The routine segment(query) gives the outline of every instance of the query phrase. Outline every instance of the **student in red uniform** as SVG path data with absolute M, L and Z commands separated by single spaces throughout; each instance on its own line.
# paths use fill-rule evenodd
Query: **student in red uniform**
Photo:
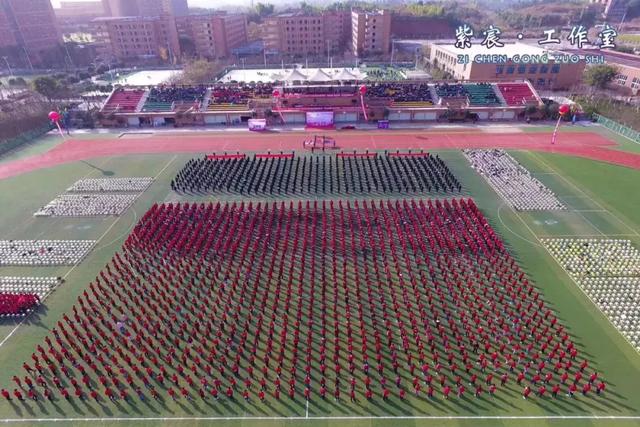
M 526 386 L 523 391 L 523 398 L 527 400 L 531 392 L 531 388 L 528 386 Z
M 560 390 L 560 386 L 559 384 L 555 384 L 552 388 L 551 392 L 553 397 L 556 398 Z
M 443 395 L 445 399 L 448 399 L 450 394 L 451 390 L 450 386 L 446 385 L 445 385 L 443 389 Z

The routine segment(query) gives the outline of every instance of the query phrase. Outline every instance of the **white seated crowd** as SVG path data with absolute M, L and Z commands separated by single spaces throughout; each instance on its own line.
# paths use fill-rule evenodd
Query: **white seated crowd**
M 123 177 L 121 178 L 106 178 L 84 179 L 75 182 L 72 186 L 67 189 L 67 192 L 85 192 L 89 193 L 110 192 L 144 192 L 153 182 L 153 177 Z
M 49 293 L 49 292 L 60 284 L 62 280 L 58 277 L 28 277 L 6 276 L 0 276 L 0 293 L 7 294 L 37 294 L 41 302 Z
M 94 240 L 0 240 L 0 266 L 6 266 L 10 265 L 21 266 L 40 266 L 63 265 L 74 265 L 82 261 L 92 248 L 96 241 Z
M 590 277 L 640 277 L 640 253 L 629 240 L 613 239 L 543 239 L 542 241 L 554 257 L 577 281 Z
M 36 216 L 92 216 L 121 215 L 135 200 L 138 194 L 65 194 L 57 197 L 34 214 Z
M 569 273 L 585 293 L 609 319 L 623 336 L 633 345 L 636 350 L 640 351 L 640 251 L 632 245 L 631 241 L 614 239 L 544 239 L 543 243 L 554 257 Z
M 496 149 L 485 150 L 475 149 L 462 150 L 464 154 L 470 162 L 472 167 L 485 178 L 491 187 L 510 205 L 517 210 L 556 210 L 567 209 L 552 191 L 537 179 L 504 150 Z
M 589 278 L 584 280 L 581 286 L 585 292 L 623 335 L 634 346 L 636 350 L 640 351 L 640 278 L 636 277 L 624 277 L 622 278 Z

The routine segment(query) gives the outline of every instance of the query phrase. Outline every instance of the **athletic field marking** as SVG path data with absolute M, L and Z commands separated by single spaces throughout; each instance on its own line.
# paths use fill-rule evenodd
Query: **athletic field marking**
M 560 178 L 579 192 L 583 194 L 587 198 L 601 209 L 605 210 L 607 213 L 611 215 L 626 227 L 634 233 L 634 235 L 640 237 L 640 234 L 632 227 L 627 224 L 600 203 L 594 199 L 588 194 L 578 186 L 568 179 L 561 174 L 557 174 Z M 555 172 L 558 172 L 534 151 L 530 151 L 531 155 L 534 157 L 547 168 Z
M 538 245 L 543 247 L 547 253 L 565 273 L 582 293 L 593 305 L 602 315 L 615 330 L 637 353 L 640 353 L 640 350 L 636 349 L 634 345 L 621 333 L 609 318 L 600 308 L 596 303 L 582 288 L 573 277 L 562 264 L 549 250 L 542 242 L 540 237 L 536 234 L 520 216 L 515 210 L 514 212 L 516 215 L 527 228 L 535 237 L 539 243 Z M 574 238 L 578 238 L 581 236 L 570 236 Z M 604 237 L 608 237 L 606 234 Z
M 11 331 L 0 343 L 0 348 L 4 345 L 24 322 L 29 316 L 24 316 L 21 320 Z M 118 216 L 96 242 L 94 246 L 97 246 L 106 236 L 109 232 L 120 220 L 124 216 Z M 160 176 L 177 157 L 175 154 L 167 163 L 154 177 L 154 181 Z M 81 261 L 79 261 L 71 267 L 67 273 L 62 277 L 65 279 L 74 271 Z M 44 297 L 43 299 L 47 297 L 53 290 L 50 290 Z
M 530 240 L 516 232 L 506 225 L 501 216 L 501 211 L 504 206 L 508 206 L 507 205 L 503 198 L 502 200 L 501 198 L 502 204 L 498 207 L 497 211 L 497 215 L 499 220 L 503 227 L 507 229 L 510 232 L 519 238 L 535 246 L 539 244 L 535 242 Z M 515 212 L 512 207 L 510 211 Z M 518 215 L 518 217 L 522 222 L 522 220 Z
M 608 211 L 600 209 L 574 209 L 569 211 L 574 212 L 580 213 L 584 212 L 589 213 L 587 212 L 604 213 L 608 213 Z
M 31 222 L 33 222 L 37 220 L 37 218 L 32 215 L 26 219 L 23 223 L 16 227 L 13 228 L 16 229 L 20 229 L 26 226 Z M 84 179 L 95 173 L 98 170 L 94 168 L 93 167 L 90 171 L 81 178 L 79 179 Z M 105 158 L 100 164 L 100 168 L 103 168 L 105 164 L 109 162 L 112 158 Z
M 309 401 L 307 398 L 306 403 L 306 408 L 305 415 L 305 419 L 309 419 Z
M 576 213 L 581 217 L 598 232 L 602 237 L 606 237 L 606 234 L 601 231 L 593 222 L 586 218 L 585 214 L 584 216 L 580 211 L 573 211 Z
M 542 239 L 565 238 L 598 238 L 603 237 L 599 234 L 552 234 L 554 235 L 539 234 L 538 237 Z M 635 237 L 635 234 L 606 234 L 606 237 Z
M 636 349 L 636 348 L 627 337 L 622 334 L 605 313 L 601 310 L 599 306 L 583 289 L 577 282 L 572 275 L 568 272 L 564 266 L 545 246 L 545 249 L 547 252 L 562 269 L 565 273 L 582 293 L 585 297 L 586 296 L 593 305 L 602 315 L 619 335 L 631 346 L 633 350 L 640 354 L 640 349 Z
M 39 423 L 44 422 L 128 422 L 137 421 L 146 422 L 153 421 L 157 422 L 174 421 L 302 421 L 377 420 L 640 420 L 640 416 L 632 415 L 597 415 L 590 415 L 507 415 L 501 416 L 463 415 L 457 416 L 403 415 L 393 416 L 389 415 L 373 416 L 311 416 L 307 417 L 297 416 L 233 416 L 225 417 L 221 416 L 201 417 L 133 417 L 55 418 L 15 418 L 0 419 L 4 423 L 33 422 Z

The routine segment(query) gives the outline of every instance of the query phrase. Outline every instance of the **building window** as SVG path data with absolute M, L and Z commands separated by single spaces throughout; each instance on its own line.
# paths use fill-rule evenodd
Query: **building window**
M 518 74 L 524 74 L 526 71 L 526 67 L 525 65 L 521 65 L 519 66 L 518 67 Z
M 496 67 L 496 74 L 503 74 L 504 70 L 504 66 L 503 65 L 499 65 L 497 66 Z
M 537 65 L 531 65 L 529 68 L 529 73 L 532 74 L 536 74 L 537 72 Z
M 514 74 L 515 68 L 513 65 L 511 65 L 507 67 L 507 74 Z
M 553 66 L 552 64 L 551 73 L 558 74 L 560 70 L 560 65 L 558 64 L 554 64 Z
M 548 65 L 541 65 L 540 68 L 540 74 L 544 74 L 548 73 Z
M 537 85 L 540 86 L 545 86 L 545 79 L 543 78 L 539 78 L 537 81 Z

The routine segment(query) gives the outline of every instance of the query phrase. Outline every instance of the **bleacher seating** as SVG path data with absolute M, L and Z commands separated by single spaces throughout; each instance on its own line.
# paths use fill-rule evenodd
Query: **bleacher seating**
M 115 91 L 103 107 L 103 112 L 135 112 L 138 104 L 146 91 L 139 89 L 120 89 Z
M 248 100 L 255 98 L 271 98 L 273 90 L 273 85 L 269 83 L 258 83 L 254 84 L 248 84 L 229 86 L 231 85 L 222 85 L 214 86 L 211 90 L 211 96 L 206 111 L 223 111 L 244 110 L 248 110 Z
M 183 87 L 161 86 L 156 88 L 152 88 L 146 101 L 142 109 L 145 112 L 167 112 L 172 111 L 176 103 L 183 105 L 185 104 L 200 105 L 204 98 L 207 89 L 203 86 L 195 87 Z
M 441 98 L 450 98 L 467 97 L 468 93 L 464 85 L 460 84 L 454 84 L 442 83 L 436 85 L 436 91 L 437 95 Z
M 519 106 L 526 104 L 537 103 L 537 99 L 529 86 L 525 83 L 497 83 L 498 87 L 508 106 Z
M 392 98 L 394 106 L 400 106 L 411 107 L 417 104 L 420 108 L 433 105 L 430 89 L 428 84 L 424 83 L 412 84 L 386 83 L 376 83 L 367 87 L 367 98 Z
M 500 105 L 501 103 L 495 92 L 492 84 L 488 83 L 477 83 L 475 84 L 467 84 L 463 85 L 468 94 L 469 102 L 470 105 L 479 106 L 493 106 Z

